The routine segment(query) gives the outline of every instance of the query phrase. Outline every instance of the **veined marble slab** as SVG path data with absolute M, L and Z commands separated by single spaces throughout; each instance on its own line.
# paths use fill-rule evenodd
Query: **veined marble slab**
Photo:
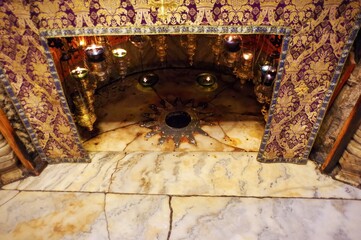
M 205 239 L 209 240 L 240 239 L 261 239 L 272 240 L 293 239 L 297 240 L 310 239 L 359 239 L 361 232 L 359 225 L 361 221 L 361 200 L 353 200 L 321 199 L 253 198 L 227 197 L 173 197 L 158 195 L 133 195 L 90 193 L 36 192 L 21 192 L 0 206 L 0 239 L 109 239 L 114 240 L 141 239 L 178 240 Z M 11 191 L 1 190 L 0 195 Z
M 0 206 L 0 239 L 50 239 L 54 240 L 59 239 L 108 239 L 106 219 L 104 211 L 104 194 L 94 193 L 70 193 L 48 192 L 21 192 L 11 200 Z
M 107 192 L 110 184 L 112 174 L 115 170 L 116 163 L 126 155 L 122 152 L 101 152 L 99 153 L 92 153 L 90 156 L 92 160 L 91 163 L 66 163 L 51 165 L 44 169 L 40 176 L 32 177 L 7 185 L 2 188 L 6 189 L 31 190 L 71 191 L 98 192 Z
M 310 162 L 306 165 L 298 165 L 282 163 L 264 164 L 256 160 L 257 153 L 244 153 L 240 152 L 226 153 L 203 153 L 199 152 L 191 153 L 150 153 L 130 153 L 119 162 L 113 176 L 109 191 L 120 193 L 164 194 L 173 195 L 205 195 L 220 196 L 227 195 L 231 196 L 284 197 L 329 198 L 336 198 L 361 199 L 361 190 L 333 180 L 329 177 L 319 173 L 314 163 Z
M 108 221 L 109 239 L 129 240 L 144 239 L 154 240 L 157 239 L 167 239 L 170 226 L 170 215 L 169 196 L 142 196 L 111 194 L 107 194 L 106 199 L 106 214 Z
M 360 223 L 361 221 L 361 201 L 357 200 L 294 199 L 271 199 L 208 197 L 173 197 L 171 203 L 173 211 L 171 240 L 189 240 L 196 239 L 219 240 L 257 239 L 262 240 L 283 240 L 293 239 L 297 240 L 314 239 L 346 239 L 355 240 L 360 239 L 361 233 Z
M 218 196 L 275 197 L 329 198 L 361 199 L 361 190 L 334 180 L 329 177 L 319 173 L 314 163 L 310 162 L 306 165 L 298 165 L 282 163 L 264 164 L 256 161 L 257 153 L 234 152 L 230 153 L 208 153 L 196 152 L 192 153 L 178 152 L 161 153 L 157 152 L 138 152 L 129 154 L 112 152 L 113 153 L 92 153 L 92 163 L 84 164 L 60 164 L 48 166 L 39 177 L 30 177 L 17 183 L 6 185 L 2 189 L 27 190 L 98 192 L 141 194 L 192 195 Z
M 0 239 L 49 239 L 53 240 L 60 239 L 95 239 L 93 240 L 112 239 L 130 240 L 139 239 L 167 239 L 170 226 L 170 205 L 168 196 L 145 196 L 123 195 L 96 193 L 74 193 L 52 192 L 24 192 L 1 190 L 0 197 L 8 195 L 6 203 L 1 197 L 0 212 Z M 12 193 L 18 194 L 14 197 Z
M 19 194 L 19 191 L 15 190 L 0 190 L 0 207 L 4 204 L 11 200 L 13 198 L 18 194 Z

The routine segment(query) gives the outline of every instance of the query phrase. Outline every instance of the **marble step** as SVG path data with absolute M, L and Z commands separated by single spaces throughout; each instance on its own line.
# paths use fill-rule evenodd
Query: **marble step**
M 3 187 L 5 189 L 11 189 L 35 191 L 53 191 L 94 192 L 140 194 L 154 194 L 200 196 L 239 196 L 248 197 L 252 196 L 263 197 L 271 196 L 276 197 L 331 198 L 361 199 L 361 190 L 334 180 L 327 176 L 320 173 L 317 169 L 317 165 L 310 161 L 305 165 L 298 165 L 286 163 L 280 163 L 266 164 L 256 161 L 257 153 L 232 152 L 228 153 L 221 152 L 213 153 L 195 152 L 191 153 L 177 152 L 135 152 L 131 153 L 117 152 L 91 153 L 92 163 L 76 164 L 66 163 L 48 166 L 39 177 L 30 177 L 17 183 L 10 184 Z

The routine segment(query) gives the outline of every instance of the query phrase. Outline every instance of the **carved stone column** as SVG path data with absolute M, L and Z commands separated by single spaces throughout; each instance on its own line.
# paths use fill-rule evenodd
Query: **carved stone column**
M 326 172 L 330 172 L 333 177 L 341 181 L 346 182 L 357 187 L 361 187 L 361 131 L 358 106 L 360 101 L 361 91 L 361 61 L 355 68 L 352 74 L 338 96 L 327 114 L 321 127 L 314 146 L 310 156 L 311 159 L 323 164 L 321 169 Z
M 310 159 L 314 160 L 319 163 L 323 163 L 334 144 L 339 133 L 345 122 L 361 93 L 361 61 L 355 68 L 353 72 L 337 98 L 324 119 L 318 134 L 313 148 L 310 157 Z
M 335 172 L 335 178 L 342 181 L 349 183 L 357 187 L 361 188 L 361 125 L 353 136 L 347 147 L 344 152 L 339 162 L 340 163 L 340 167 L 339 171 Z
M 19 166 L 20 166 L 19 161 L 8 143 L 1 133 L 0 134 L 0 186 L 13 182 L 20 179 L 24 177 L 23 171 L 22 170 Z

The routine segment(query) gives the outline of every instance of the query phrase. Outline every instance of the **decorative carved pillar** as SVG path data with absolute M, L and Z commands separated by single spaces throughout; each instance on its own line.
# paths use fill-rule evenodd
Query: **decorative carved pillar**
M 361 112 L 360 108 L 361 104 L 361 61 L 355 68 L 352 74 L 331 107 L 322 125 L 313 149 L 310 158 L 322 164 L 321 170 L 325 173 L 329 173 L 335 178 L 361 188 Z
M 320 129 L 315 143 L 310 156 L 310 159 L 314 160 L 319 163 L 323 163 L 334 145 L 337 137 L 339 134 L 347 118 L 350 114 L 352 109 L 357 101 L 357 100 L 361 94 L 361 62 L 355 68 L 353 72 L 333 104 L 329 110 L 322 124 Z
M 20 167 L 18 167 L 19 161 L 15 155 L 12 149 L 5 139 L 1 133 L 0 134 L 0 187 L 4 185 L 15 181 L 24 178 L 24 174 Z
M 353 136 L 351 140 L 348 144 L 341 157 L 339 161 L 341 167 L 335 173 L 335 178 L 342 181 L 349 183 L 357 187 L 361 188 L 361 125 Z
M 2 84 L 0 84 L 0 186 L 4 185 L 31 175 L 38 175 L 46 165 L 46 163 L 42 162 L 35 149 L 26 130 L 21 121 L 11 101 L 5 91 Z

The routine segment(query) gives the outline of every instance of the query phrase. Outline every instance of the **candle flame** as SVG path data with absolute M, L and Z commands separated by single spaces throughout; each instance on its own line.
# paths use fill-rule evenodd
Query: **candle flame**
M 253 58 L 253 54 L 248 52 L 249 53 L 244 53 L 243 56 L 244 59 L 247 60 L 251 60 Z
M 272 80 L 273 78 L 274 77 L 270 74 L 267 74 L 266 77 L 267 80 Z
M 92 44 L 91 46 L 86 48 L 86 52 L 88 56 L 88 54 L 94 56 L 98 55 L 102 52 L 103 48 L 102 46 L 97 46 L 99 45 Z
M 145 76 L 143 79 L 144 82 L 147 82 L 148 80 Z
M 210 81 L 211 80 L 210 76 L 207 76 L 206 79 L 206 81 Z
M 75 69 L 75 73 L 79 75 L 80 73 L 81 75 L 81 68 L 79 66 Z
M 85 45 L 85 41 L 84 40 L 80 40 L 79 44 L 80 46 L 84 46 Z
M 127 53 L 127 51 L 126 50 L 121 48 L 116 48 L 118 49 L 113 49 L 112 51 L 114 56 L 115 55 L 117 57 L 124 57 Z
M 70 71 L 71 75 L 77 78 L 81 78 L 86 76 L 88 72 L 89 71 L 85 68 L 83 68 L 78 66 L 74 69 Z
M 229 43 L 241 43 L 239 42 L 243 39 L 238 35 L 235 35 L 231 34 L 233 35 L 225 35 L 224 40 Z

